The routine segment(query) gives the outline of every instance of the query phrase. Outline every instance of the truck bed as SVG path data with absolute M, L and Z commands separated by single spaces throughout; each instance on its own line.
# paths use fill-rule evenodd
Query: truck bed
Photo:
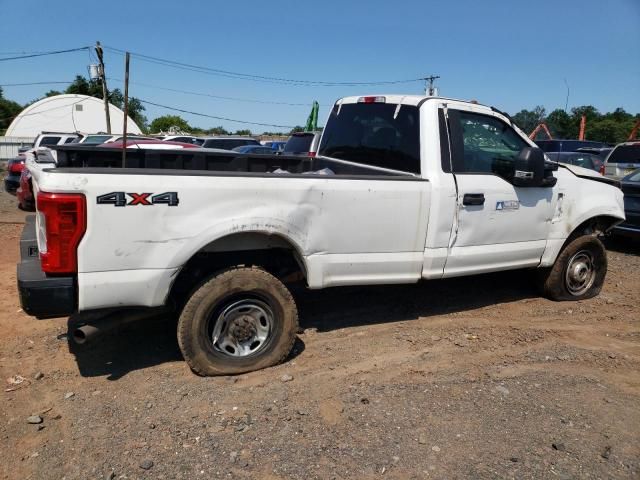
M 188 170 L 201 172 L 263 174 L 291 174 L 296 175 L 313 173 L 328 168 L 333 174 L 342 176 L 403 177 L 414 177 L 414 175 L 323 157 L 241 154 L 234 152 L 225 153 L 204 149 L 157 150 L 151 149 L 132 149 L 127 149 L 125 169 L 134 174 L 143 170 L 147 173 L 152 173 L 148 170 Z M 75 145 L 54 146 L 57 153 L 57 167 L 61 169 L 105 169 L 122 168 L 122 149 L 115 148 Z

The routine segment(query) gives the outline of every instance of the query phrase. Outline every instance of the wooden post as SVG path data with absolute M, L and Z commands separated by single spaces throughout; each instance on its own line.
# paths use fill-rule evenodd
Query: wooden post
M 97 40 L 95 50 L 99 60 L 100 69 L 99 73 L 101 78 L 102 85 L 104 106 L 105 110 L 106 124 L 107 133 L 111 134 L 110 110 L 109 109 L 108 92 L 106 78 L 105 68 L 103 58 L 103 50 L 101 46 L 99 41 Z
M 128 113 L 128 95 L 129 77 L 129 73 L 130 53 L 126 51 L 125 60 L 125 67 L 124 90 L 124 108 L 123 131 L 123 136 L 122 143 L 123 141 L 122 152 L 122 168 L 125 168 L 126 159 L 127 143 L 127 135 Z

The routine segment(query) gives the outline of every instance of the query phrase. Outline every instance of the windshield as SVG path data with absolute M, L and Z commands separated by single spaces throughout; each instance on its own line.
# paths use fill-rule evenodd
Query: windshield
M 381 103 L 357 103 L 334 106 L 324 131 L 319 151 L 319 155 L 375 166 L 415 173 L 420 172 L 419 125 L 419 110 L 416 106 Z

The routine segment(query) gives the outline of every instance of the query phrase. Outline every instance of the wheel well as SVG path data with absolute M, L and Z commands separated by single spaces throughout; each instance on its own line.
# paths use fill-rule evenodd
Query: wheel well
M 170 290 L 169 299 L 173 304 L 180 308 L 186 301 L 189 295 L 202 281 L 218 271 L 234 266 L 257 266 L 261 267 L 285 283 L 290 283 L 306 280 L 306 270 L 304 262 L 296 247 L 287 239 L 281 236 L 250 232 L 245 232 L 226 236 L 209 243 L 193 255 L 181 268 Z
M 598 217 L 593 217 L 581 223 L 578 227 L 574 229 L 565 242 L 565 245 L 569 243 L 579 236 L 586 235 L 602 236 L 607 233 L 610 228 L 620 222 L 618 218 L 610 216 L 596 216 Z

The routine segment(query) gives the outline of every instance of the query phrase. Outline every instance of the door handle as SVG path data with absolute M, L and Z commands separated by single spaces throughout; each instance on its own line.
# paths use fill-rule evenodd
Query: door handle
M 468 193 L 463 195 L 463 205 L 467 206 L 476 205 L 483 205 L 485 201 L 485 198 L 483 193 Z

